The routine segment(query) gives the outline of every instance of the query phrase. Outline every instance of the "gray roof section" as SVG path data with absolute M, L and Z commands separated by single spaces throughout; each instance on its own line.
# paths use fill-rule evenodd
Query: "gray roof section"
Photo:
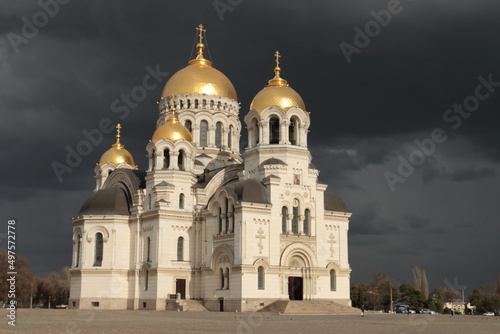
M 89 214 L 102 215 L 111 214 L 126 215 L 130 214 L 128 201 L 125 192 L 121 188 L 115 187 L 105 188 L 97 191 L 93 194 L 85 201 L 80 210 L 79 215 L 91 215 Z
M 283 161 L 279 159 L 274 158 L 270 158 L 262 162 L 259 166 L 260 167 L 267 165 L 276 165 L 278 164 L 287 166 L 287 164 Z
M 255 179 L 248 179 L 229 183 L 224 187 L 230 192 L 234 192 L 238 198 L 238 202 L 250 202 L 255 203 L 270 204 L 268 193 L 266 187 L 262 183 Z
M 329 211 L 348 212 L 349 212 L 347 207 L 344 201 L 338 196 L 333 193 L 333 192 L 326 190 L 324 193 L 324 209 Z

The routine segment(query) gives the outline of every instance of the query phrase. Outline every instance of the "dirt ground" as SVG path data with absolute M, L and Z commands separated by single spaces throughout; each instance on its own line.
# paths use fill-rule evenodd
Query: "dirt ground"
M 15 327 L 8 325 L 7 310 L 1 309 L 0 333 L 42 333 L 46 334 L 109 333 L 233 333 L 241 334 L 262 333 L 305 333 L 309 334 L 324 333 L 332 333 L 407 334 L 414 333 L 435 334 L 447 334 L 470 333 L 476 334 L 491 333 L 500 334 L 500 317 L 432 315 L 374 314 L 366 314 L 363 318 L 357 315 L 286 315 L 251 313 L 209 313 L 153 311 L 118 311 L 21 309 L 17 310 Z

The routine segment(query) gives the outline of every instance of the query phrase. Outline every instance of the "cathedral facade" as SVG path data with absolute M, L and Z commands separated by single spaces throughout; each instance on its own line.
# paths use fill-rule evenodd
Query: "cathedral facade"
M 69 308 L 148 309 L 162 310 L 179 308 L 183 301 L 194 301 L 213 311 L 258 311 L 277 301 L 288 300 L 309 300 L 330 301 L 350 305 L 350 268 L 348 260 L 348 231 L 350 214 L 343 201 L 318 180 L 319 172 L 312 162 L 312 156 L 308 149 L 307 138 L 311 120 L 302 98 L 281 76 L 278 52 L 276 58 L 275 76 L 254 98 L 244 119 L 248 134 L 248 147 L 240 154 L 240 133 L 242 128 L 236 91 L 231 82 L 204 57 L 203 30 L 200 25 L 197 56 L 167 81 L 159 103 L 159 115 L 154 132 L 146 147 L 149 163 L 145 171 L 136 167 L 132 155 L 123 147 L 119 124 L 115 143 L 101 158 L 95 169 L 96 190 L 84 203 L 77 217 L 73 218 L 73 249 Z

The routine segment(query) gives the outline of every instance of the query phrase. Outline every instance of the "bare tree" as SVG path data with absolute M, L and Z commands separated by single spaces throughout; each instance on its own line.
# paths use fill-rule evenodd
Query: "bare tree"
M 413 266 L 412 269 L 413 273 L 414 283 L 415 288 L 419 291 L 421 291 L 422 283 L 422 273 L 421 269 L 417 266 Z
M 428 281 L 427 279 L 425 270 L 422 270 L 422 289 L 421 291 L 426 299 L 427 298 L 429 297 L 429 286 Z
M 10 283 L 6 280 L 13 276 L 6 273 L 13 271 L 18 272 L 15 276 L 15 298 L 18 307 L 29 307 L 30 303 L 30 299 L 33 292 L 33 277 L 29 262 L 25 257 L 19 254 L 15 254 L 15 259 L 12 264 L 16 270 L 12 270 L 7 267 L 10 265 L 8 261 L 9 260 L 7 250 L 3 249 L 0 249 L 0 301 L 7 302 L 10 287 Z

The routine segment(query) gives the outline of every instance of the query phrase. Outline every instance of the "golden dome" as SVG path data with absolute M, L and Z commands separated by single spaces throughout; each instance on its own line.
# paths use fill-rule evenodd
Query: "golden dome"
M 202 37 L 203 27 L 201 24 L 198 29 L 200 32 L 200 40 L 197 45 L 198 53 L 196 58 L 191 60 L 186 67 L 178 71 L 169 79 L 164 88 L 162 94 L 163 98 L 173 95 L 186 94 L 201 94 L 222 96 L 237 100 L 236 92 L 233 85 L 230 81 L 224 74 L 213 67 L 212 62 L 204 58 L 203 51 L 205 46 L 202 42 Z
M 170 118 L 166 122 L 156 129 L 151 140 L 155 143 L 164 138 L 175 142 L 179 140 L 186 140 L 192 143 L 192 136 L 189 130 L 180 123 L 175 114 L 175 109 L 172 109 L 172 114 Z
M 305 111 L 305 105 L 300 95 L 293 89 L 289 86 L 286 80 L 280 77 L 279 57 L 280 57 L 279 53 L 277 50 L 275 54 L 276 58 L 275 77 L 268 81 L 268 85 L 265 87 L 255 96 L 250 105 L 250 110 L 254 109 L 259 113 L 268 106 L 277 106 L 286 111 L 292 107 L 299 107 Z
M 119 124 L 115 127 L 117 128 L 116 143 L 112 145 L 112 147 L 104 153 L 101 157 L 99 164 L 101 166 L 109 162 L 117 166 L 123 163 L 126 163 L 134 168 L 135 163 L 133 158 L 129 151 L 125 149 L 123 145 L 120 142 L 120 133 L 121 125 Z

